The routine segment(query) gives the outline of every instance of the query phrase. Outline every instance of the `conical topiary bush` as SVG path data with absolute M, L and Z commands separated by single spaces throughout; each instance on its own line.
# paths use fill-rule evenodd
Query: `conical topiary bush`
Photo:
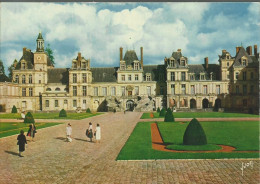
M 173 113 L 172 115 L 172 110 L 169 108 L 168 107 L 164 120 L 164 122 L 174 122 L 175 121 L 174 118 Z
M 183 140 L 183 144 L 186 145 L 203 145 L 207 144 L 206 134 L 205 133 L 203 129 L 198 120 L 194 118 L 191 121 L 187 127 L 184 134 Z
M 88 108 L 87 107 L 86 113 L 91 113 L 90 109 Z
M 59 117 L 67 117 L 66 111 L 63 109 L 62 109 L 59 114 Z
M 160 108 L 158 106 L 157 111 L 157 113 L 160 113 Z
M 30 123 L 34 124 L 35 122 L 33 117 L 31 113 L 29 111 L 25 116 L 24 123 L 29 123 L 32 124 Z
M 17 109 L 15 105 L 13 105 L 12 110 L 11 114 L 12 113 L 17 113 Z
M 163 116 L 163 118 L 166 114 L 166 111 L 163 107 L 162 110 L 160 112 L 159 116 Z

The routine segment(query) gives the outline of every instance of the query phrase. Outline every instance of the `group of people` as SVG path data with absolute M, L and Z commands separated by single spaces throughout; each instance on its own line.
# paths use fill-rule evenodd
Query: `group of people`
M 101 129 L 99 124 L 96 125 L 95 131 L 94 132 L 92 124 L 93 123 L 89 122 L 89 126 L 87 130 L 86 131 L 86 135 L 90 140 L 90 142 L 94 142 L 92 140 L 95 135 L 95 139 L 97 143 L 100 143 L 101 135 Z M 66 128 L 67 141 L 70 142 L 72 142 L 72 137 L 71 139 L 72 132 L 72 128 L 70 123 L 68 123 L 68 126 Z
M 27 140 L 24 134 L 24 131 L 22 130 L 21 129 L 20 133 L 17 138 L 18 141 L 17 144 L 19 147 L 19 156 L 22 157 L 23 157 L 21 153 L 24 151 L 25 151 L 25 144 L 27 144 Z M 34 141 L 35 133 L 37 133 L 35 124 L 31 124 L 30 126 L 29 124 L 29 129 L 27 133 L 27 136 L 31 137 L 31 141 Z

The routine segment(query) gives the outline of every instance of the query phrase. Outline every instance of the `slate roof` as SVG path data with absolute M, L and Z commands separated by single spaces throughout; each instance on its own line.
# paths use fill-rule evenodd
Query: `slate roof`
M 0 82 L 11 82 L 11 80 L 4 74 L 0 74 Z
M 235 57 L 235 60 L 233 66 L 241 66 L 241 65 L 240 61 L 241 57 L 246 56 L 248 59 L 248 64 L 253 63 L 253 60 L 252 59 L 248 54 L 243 47 L 241 47 Z
M 15 68 L 16 69 L 20 69 L 21 67 L 21 60 L 25 60 L 27 63 L 28 70 L 29 69 L 33 69 L 34 61 L 34 56 L 32 52 L 30 50 L 26 49 L 26 50 L 23 54 L 23 55 L 17 64 Z
M 51 69 L 48 69 L 48 74 L 47 72 L 48 78 L 48 83 L 57 83 L 68 84 L 69 82 L 69 68 L 55 68 Z
M 129 50 L 127 51 L 126 52 L 124 58 L 125 63 L 126 61 L 126 67 L 128 65 L 132 65 L 134 60 L 138 60 L 138 58 L 135 51 L 133 50 Z
M 116 71 L 117 71 L 119 67 L 107 67 L 105 68 L 91 68 L 92 74 L 92 82 L 117 82 L 117 75 Z
M 206 70 L 205 65 L 206 64 L 189 64 L 189 68 L 188 73 L 195 73 L 195 80 L 199 80 L 200 76 L 200 73 L 206 73 L 206 76 L 205 76 L 207 80 L 210 79 L 210 73 L 213 72 L 213 80 L 219 80 L 220 78 L 219 74 L 220 70 L 220 66 L 216 64 L 208 64 L 208 70 Z
M 159 79 L 160 72 L 162 75 L 160 76 L 164 77 L 160 80 L 162 81 L 166 81 L 165 76 L 166 70 L 164 65 L 144 65 L 143 70 L 144 70 L 143 74 L 144 72 L 144 80 L 145 82 L 146 73 L 151 73 L 151 80 L 154 81 L 159 81 L 160 77 Z

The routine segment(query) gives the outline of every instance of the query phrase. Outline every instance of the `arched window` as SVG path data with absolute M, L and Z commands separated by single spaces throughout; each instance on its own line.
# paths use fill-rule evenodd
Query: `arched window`
M 58 87 L 54 90 L 56 91 L 60 91 L 60 88 Z
M 47 88 L 46 91 L 51 91 L 51 88 Z

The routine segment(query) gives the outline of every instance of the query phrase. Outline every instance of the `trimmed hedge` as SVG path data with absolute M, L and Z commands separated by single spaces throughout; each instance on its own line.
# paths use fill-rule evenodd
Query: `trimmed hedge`
M 90 109 L 88 108 L 87 107 L 86 113 L 91 113 Z
M 163 107 L 162 110 L 160 112 L 159 116 L 163 116 L 163 118 L 166 114 L 166 111 Z
M 12 110 L 11 114 L 12 113 L 17 113 L 17 109 L 15 105 L 13 105 Z
M 168 107 L 164 120 L 164 122 L 174 122 L 175 120 L 171 109 L 169 108 Z
M 63 109 L 62 109 L 59 114 L 59 117 L 67 117 L 66 111 Z
M 207 143 L 206 135 L 201 125 L 197 119 L 193 118 L 190 122 L 185 131 L 183 139 L 183 144 L 186 145 L 206 145 Z
M 160 113 L 160 108 L 158 106 L 157 111 L 157 113 Z
M 31 113 L 29 111 L 25 116 L 24 123 L 28 123 L 33 124 L 35 123 L 34 119 Z

